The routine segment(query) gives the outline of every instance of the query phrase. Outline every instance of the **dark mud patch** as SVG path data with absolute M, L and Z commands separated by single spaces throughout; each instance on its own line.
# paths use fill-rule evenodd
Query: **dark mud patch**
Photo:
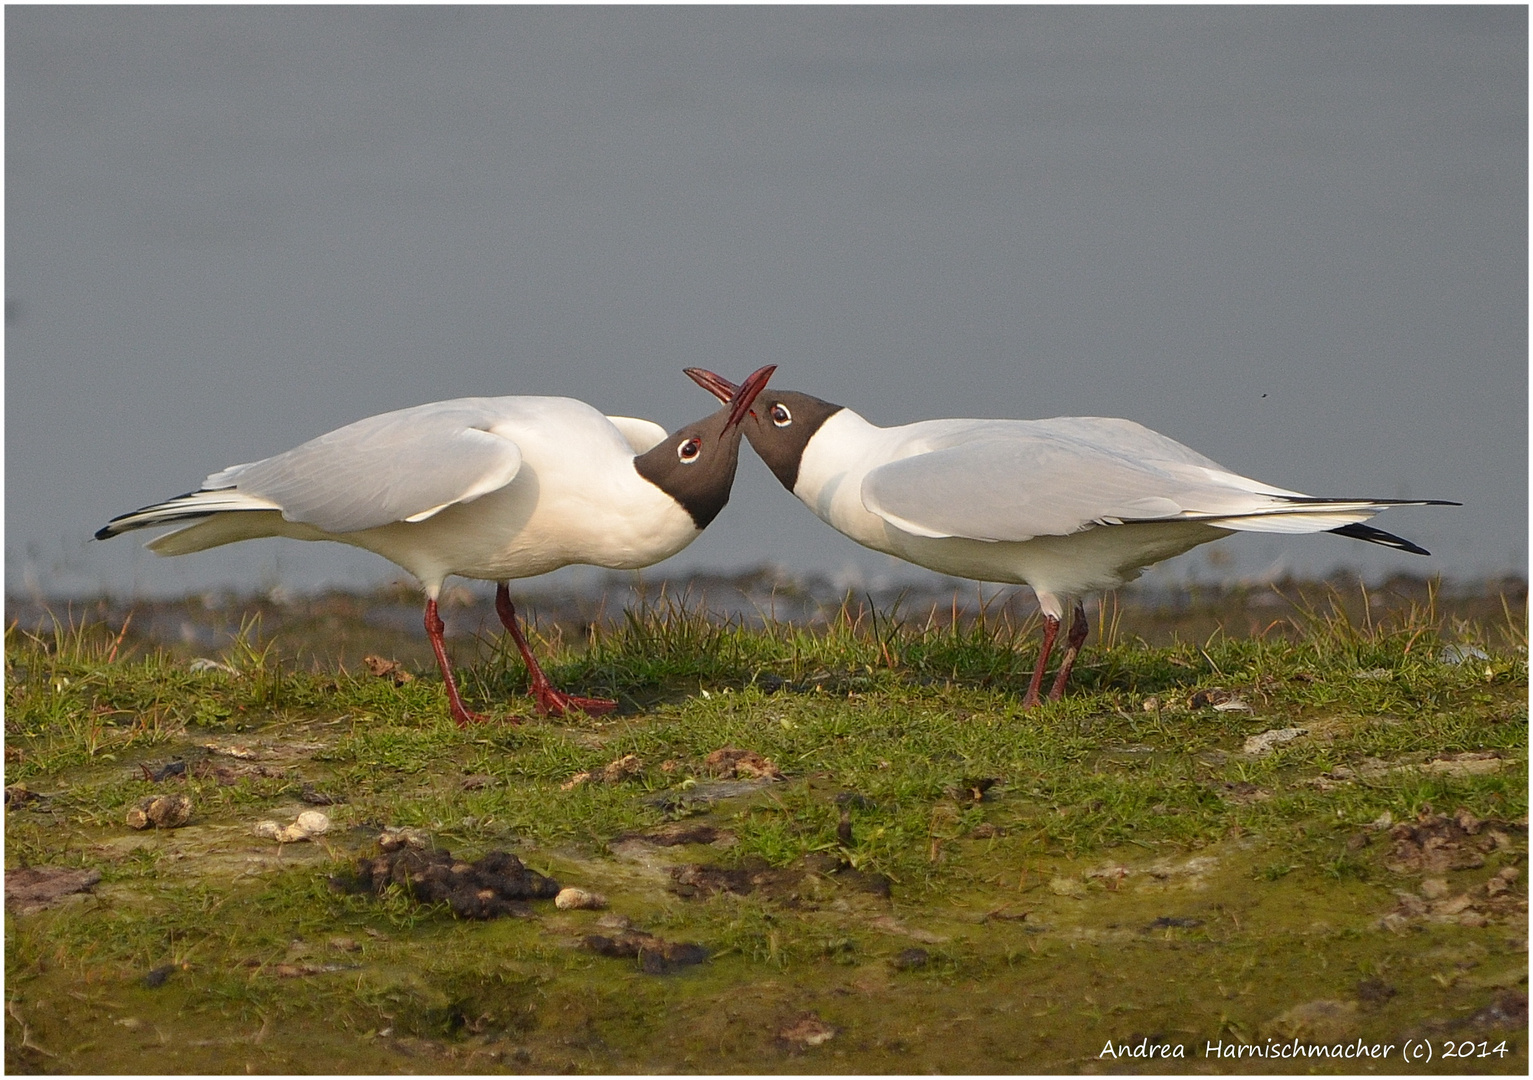
M 1203 925 L 1204 920 L 1198 918 L 1182 916 L 1162 916 L 1157 918 L 1143 928 L 1145 933 L 1169 929 L 1192 929 Z
M 147 989 L 156 989 L 165 985 L 173 973 L 177 970 L 174 964 L 166 964 L 152 969 L 139 979 L 139 985 Z
M 1387 1003 L 1398 994 L 1398 988 L 1378 978 L 1367 978 L 1358 982 L 1354 990 L 1355 996 L 1363 1005 L 1377 1007 Z
M 730 868 L 693 863 L 671 867 L 672 891 L 686 899 L 703 898 L 721 893 L 728 893 L 740 896 L 759 894 L 775 900 L 797 900 L 806 874 L 801 870 L 773 868 L 763 860 L 751 859 L 736 867 Z
M 692 844 L 712 844 L 732 841 L 736 838 L 734 833 L 706 823 L 681 821 L 638 832 L 625 833 L 615 838 L 614 843 L 636 840 L 656 846 L 668 847 Z
M 690 863 L 670 867 L 671 891 L 685 899 L 700 899 L 722 893 L 744 896 L 751 895 L 792 906 L 813 898 L 827 880 L 838 886 L 884 899 L 891 895 L 892 881 L 884 875 L 856 870 L 846 863 L 827 855 L 812 855 L 804 860 L 802 866 L 776 868 L 758 858 L 748 859 L 734 867 Z
M 55 867 L 37 867 L 9 870 L 5 872 L 4 890 L 6 908 L 18 915 L 30 914 L 62 903 L 72 896 L 89 891 L 102 879 L 101 871 L 96 869 L 71 869 Z
M 846 859 L 822 852 L 809 854 L 804 860 L 805 868 L 809 871 L 833 880 L 838 885 L 856 892 L 866 893 L 885 899 L 891 897 L 893 882 L 887 875 L 855 869 Z
M 1469 1020 L 1470 1026 L 1486 1030 L 1513 1029 L 1526 1029 L 1528 1024 L 1528 997 L 1526 991 L 1509 989 L 1499 994 L 1491 1004 L 1473 1015 Z
M 329 880 L 338 891 L 382 895 L 395 885 L 421 904 L 446 902 L 457 917 L 480 920 L 508 916 L 529 916 L 532 912 L 526 900 L 555 898 L 562 889 L 558 882 L 524 866 L 515 854 L 495 850 L 470 864 L 456 859 L 445 849 L 424 850 L 410 846 L 359 860 L 354 876 L 336 875 Z
M 590 935 L 583 939 L 584 947 L 600 956 L 637 959 L 640 970 L 648 974 L 670 974 L 685 967 L 701 964 L 709 958 L 709 950 L 700 944 L 683 942 L 673 942 L 636 930 L 626 930 L 616 936 Z

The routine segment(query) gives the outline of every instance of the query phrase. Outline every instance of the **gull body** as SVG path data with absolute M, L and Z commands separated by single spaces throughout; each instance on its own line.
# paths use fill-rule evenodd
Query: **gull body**
M 248 539 L 273 536 L 341 542 L 377 553 L 415 576 L 426 595 L 426 628 L 447 684 L 452 715 L 461 724 L 476 718 L 462 707 L 445 653 L 436 601 L 447 576 L 497 581 L 497 611 L 524 656 L 540 712 L 560 713 L 570 708 L 601 712 L 615 703 L 566 695 L 548 685 L 517 625 L 506 582 L 578 563 L 625 569 L 647 566 L 683 550 L 711 521 L 728 501 L 738 458 L 741 420 L 771 374 L 770 366 L 754 374 L 727 408 L 670 435 L 651 421 L 604 414 L 570 398 L 518 396 L 452 399 L 374 416 L 343 427 L 273 457 L 230 467 L 209 476 L 199 490 L 117 517 L 96 533 L 97 540 L 138 528 L 184 523 L 146 545 L 161 556 L 185 554 Z
M 1321 499 L 1242 476 L 1164 435 L 1127 419 L 1065 416 L 1042 420 L 938 419 L 891 427 L 878 427 L 853 411 L 808 395 L 775 390 L 759 399 L 743 425 L 747 439 L 783 484 L 821 519 L 862 545 L 951 576 L 1031 586 L 1044 616 L 1044 645 L 1024 702 L 1036 704 L 1050 651 L 1067 610 L 1074 616 L 1051 699 L 1060 697 L 1087 630 L 1081 596 L 1130 582 L 1155 563 L 1236 531 L 1303 533 L 1327 531 L 1424 555 L 1424 548 L 1362 523 L 1390 505 L 1424 505 L 1437 500 Z M 733 384 L 712 372 L 688 368 L 688 375 L 718 397 L 732 393 Z

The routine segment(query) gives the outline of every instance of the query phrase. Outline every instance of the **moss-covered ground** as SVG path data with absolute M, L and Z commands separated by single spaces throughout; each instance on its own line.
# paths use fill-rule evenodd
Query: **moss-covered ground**
M 906 619 L 845 606 L 820 625 L 740 625 L 671 604 L 639 609 L 579 642 L 544 641 L 558 685 L 623 702 L 615 716 L 533 717 L 521 664 L 494 637 L 457 647 L 464 696 L 491 721 L 459 731 L 432 665 L 405 657 L 410 680 L 333 663 L 248 625 L 205 664 L 133 637 L 130 625 L 61 618 L 53 632 L 6 632 L 5 867 L 99 870 L 94 887 L 6 917 L 6 1066 L 12 1072 L 1527 1072 L 1527 641 L 1523 599 L 1492 617 L 1461 618 L 1433 602 L 1366 602 L 1291 604 L 1260 626 L 1157 641 L 1100 616 L 1066 700 L 1027 711 L 1018 704 L 1037 649 L 1032 625 L 991 617 Z M 387 827 L 407 827 L 467 860 L 500 848 L 564 883 L 606 895 L 605 910 L 561 910 L 543 899 L 525 917 L 470 921 L 393 889 L 381 898 L 334 888 Z M 705 963 L 665 969 L 593 950 L 585 939 L 627 928 L 707 948 Z M 162 792 L 191 798 L 186 825 L 135 831 L 124 820 L 135 803 Z M 317 808 L 333 822 L 323 837 L 279 846 L 250 827 Z M 1361 1045 L 1381 1056 L 1251 1058 Z M 715 753 L 726 747 L 755 753 L 733 769 Z

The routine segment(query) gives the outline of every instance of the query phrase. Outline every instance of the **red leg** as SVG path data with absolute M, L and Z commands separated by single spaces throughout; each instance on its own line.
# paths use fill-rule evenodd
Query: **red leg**
M 572 710 L 598 715 L 612 711 L 617 708 L 617 702 L 609 699 L 588 698 L 565 693 L 553 687 L 537 662 L 519 626 L 506 582 L 497 585 L 496 610 L 501 621 L 513 638 L 528 670 L 530 682 L 529 691 L 534 698 L 539 715 L 561 716 Z
M 1088 634 L 1089 626 L 1082 603 L 1078 600 L 1075 605 L 1073 619 L 1066 641 L 1066 647 L 1057 676 L 1049 695 L 1049 701 L 1057 701 L 1061 698 L 1069 678 L 1073 665 Z
M 1039 704 L 1039 693 L 1048 661 L 1060 624 L 1058 619 L 1050 615 L 1044 614 L 1043 638 L 1037 663 L 1028 688 L 1021 703 L 1025 709 Z
M 462 703 L 446 653 L 444 639 L 445 624 L 439 616 L 436 599 L 428 598 L 425 609 L 425 628 L 441 670 L 449 700 L 450 714 L 459 727 L 465 727 L 469 724 L 483 721 L 485 717 L 467 710 Z

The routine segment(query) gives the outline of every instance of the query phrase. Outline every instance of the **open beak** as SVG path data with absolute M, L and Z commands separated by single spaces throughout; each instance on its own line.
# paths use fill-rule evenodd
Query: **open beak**
M 755 399 L 766 386 L 771 376 L 776 371 L 776 365 L 767 365 L 754 372 L 737 388 L 720 377 L 708 372 L 701 372 L 730 390 L 729 396 L 720 395 L 722 400 L 730 402 L 731 407 L 724 431 L 741 423 L 750 410 Z M 719 390 L 699 379 L 694 373 L 701 369 L 687 369 L 687 373 L 712 392 L 719 396 Z
M 721 401 L 727 404 L 732 400 L 738 389 L 735 384 L 708 370 L 694 367 L 684 368 L 684 373 L 700 386 L 711 393 Z

